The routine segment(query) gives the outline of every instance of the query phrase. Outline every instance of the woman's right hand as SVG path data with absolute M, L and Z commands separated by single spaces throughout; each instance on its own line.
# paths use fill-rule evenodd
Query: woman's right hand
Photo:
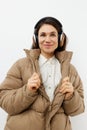
M 39 76 L 35 71 L 32 76 L 30 76 L 32 77 L 28 79 L 27 88 L 28 90 L 33 92 L 38 91 L 36 90 L 40 87 L 41 83 Z

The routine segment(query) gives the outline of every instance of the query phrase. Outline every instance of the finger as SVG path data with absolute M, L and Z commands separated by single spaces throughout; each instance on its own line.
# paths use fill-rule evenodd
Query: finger
M 37 80 L 32 80 L 27 83 L 32 84 L 37 84 L 35 85 L 40 86 L 40 82 Z
M 41 83 L 40 79 L 38 79 L 34 80 L 36 79 L 32 80 L 29 82 L 37 84 L 37 85 L 39 88 Z
M 37 76 L 33 75 L 32 76 L 29 80 L 33 80 L 31 81 L 35 80 L 38 80 L 39 78 Z
M 68 76 L 66 77 L 62 80 L 62 84 L 64 82 L 69 82 L 69 77 Z
M 33 75 L 34 76 L 35 76 L 39 77 L 38 73 L 34 72 Z
M 69 88 L 65 88 L 59 91 L 63 93 L 63 94 L 68 93 L 72 92 L 71 91 Z
M 72 90 L 72 87 L 70 83 L 69 82 L 67 83 L 63 83 L 61 87 L 60 88 L 60 92 L 64 93 L 69 92 L 73 91 Z
M 64 83 L 63 81 L 61 88 L 65 86 L 69 86 L 70 84 L 70 82 L 65 81 Z
M 60 88 L 60 90 L 64 89 L 68 87 L 69 87 L 69 82 L 63 82 Z
M 37 75 L 36 73 L 32 75 L 32 79 L 40 79 L 38 73 Z
M 30 88 L 33 89 L 38 89 L 39 88 L 37 84 L 38 83 L 32 83 L 31 85 L 30 83 Z
M 61 89 L 60 92 L 65 93 L 73 93 L 74 91 L 75 90 L 71 87 L 65 87 Z

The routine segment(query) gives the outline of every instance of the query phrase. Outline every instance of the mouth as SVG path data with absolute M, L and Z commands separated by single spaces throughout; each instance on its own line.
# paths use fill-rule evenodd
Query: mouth
M 49 48 L 53 46 L 49 44 L 44 44 L 44 47 Z

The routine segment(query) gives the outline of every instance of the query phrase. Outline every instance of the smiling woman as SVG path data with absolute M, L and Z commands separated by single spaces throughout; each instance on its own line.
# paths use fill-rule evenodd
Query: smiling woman
M 67 51 L 66 52 L 66 47 L 67 39 L 66 34 L 63 32 L 62 25 L 56 18 L 52 17 L 44 17 L 38 21 L 34 28 L 34 32 L 35 38 L 33 38 L 33 42 L 32 46 L 30 50 L 26 49 L 25 52 L 27 56 L 16 61 L 9 70 L 5 79 L 0 85 L 0 107 L 8 113 L 8 118 L 4 130 L 59 130 L 72 130 L 71 124 L 69 116 L 74 116 L 84 112 L 85 107 L 84 104 L 84 95 L 83 91 L 84 91 L 82 82 L 80 77 L 75 67 L 70 63 L 72 56 L 73 52 Z
M 39 47 L 41 50 L 42 55 L 46 57 L 47 58 L 49 58 L 53 56 L 54 54 L 55 49 L 58 47 L 58 34 L 57 30 L 51 25 L 45 24 L 39 29 L 38 36 Z

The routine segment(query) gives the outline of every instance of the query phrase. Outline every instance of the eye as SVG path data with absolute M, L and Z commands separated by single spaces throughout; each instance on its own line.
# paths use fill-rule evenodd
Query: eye
M 50 36 L 54 37 L 58 36 L 54 33 L 51 33 Z
M 45 33 L 41 33 L 40 36 L 41 37 L 45 37 L 47 35 Z

